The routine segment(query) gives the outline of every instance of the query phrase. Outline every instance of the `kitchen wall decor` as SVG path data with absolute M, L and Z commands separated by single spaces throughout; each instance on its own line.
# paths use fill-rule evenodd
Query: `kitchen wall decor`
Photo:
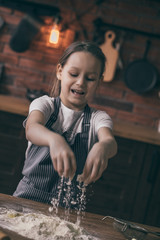
M 118 51 L 113 45 L 113 41 L 115 40 L 116 36 L 114 32 L 112 31 L 107 31 L 105 35 L 105 42 L 99 47 L 101 48 L 103 52 L 106 57 L 106 68 L 104 74 L 104 80 L 105 82 L 109 82 L 113 80 L 116 69 L 117 64 L 119 56 Z
M 25 15 L 22 19 L 17 28 L 15 32 L 10 40 L 10 45 L 11 49 L 17 52 L 22 52 L 26 51 L 29 47 L 32 40 L 37 34 L 40 30 L 43 24 L 42 20 L 38 19 L 36 16 L 30 15 Z
M 136 60 L 130 63 L 126 69 L 125 73 L 124 80 L 128 88 L 129 88 L 137 93 L 142 94 L 147 92 L 153 89 L 155 86 L 158 80 L 158 78 L 157 69 L 147 60 L 147 56 L 150 46 L 151 42 L 148 40 L 146 44 L 146 49 L 143 58 L 141 59 Z

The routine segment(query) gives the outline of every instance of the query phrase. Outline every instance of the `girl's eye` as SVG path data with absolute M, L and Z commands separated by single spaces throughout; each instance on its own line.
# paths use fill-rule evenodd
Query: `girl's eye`
M 73 77 L 77 77 L 79 75 L 75 73 L 71 73 L 69 74 Z
M 95 78 L 88 78 L 87 76 L 87 81 L 95 81 Z

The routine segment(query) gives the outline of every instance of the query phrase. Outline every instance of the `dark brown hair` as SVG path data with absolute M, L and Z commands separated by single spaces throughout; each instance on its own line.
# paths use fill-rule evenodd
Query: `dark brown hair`
M 101 78 L 105 70 L 105 64 L 106 60 L 105 56 L 102 51 L 96 43 L 89 41 L 76 41 L 78 42 L 73 42 L 64 52 L 61 58 L 59 59 L 58 64 L 60 64 L 63 68 L 71 54 L 77 52 L 88 52 L 90 53 L 98 59 L 101 63 L 101 69 L 100 76 Z M 56 78 L 54 80 L 50 94 L 50 96 L 51 96 L 55 97 L 60 95 L 61 86 L 60 85 L 60 81 Z

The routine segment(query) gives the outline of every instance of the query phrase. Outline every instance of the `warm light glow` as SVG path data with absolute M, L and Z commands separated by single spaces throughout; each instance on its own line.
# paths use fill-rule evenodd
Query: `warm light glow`
M 54 44 L 58 43 L 59 37 L 59 31 L 57 29 L 53 28 L 52 29 L 50 35 L 49 42 Z

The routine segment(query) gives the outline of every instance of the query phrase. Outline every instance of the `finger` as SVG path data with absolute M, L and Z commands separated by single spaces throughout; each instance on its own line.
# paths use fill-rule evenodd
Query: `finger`
M 93 165 L 90 164 L 86 162 L 85 166 L 83 170 L 83 172 L 80 176 L 80 178 L 82 182 L 86 182 L 86 181 L 89 177 L 90 176 L 92 171 Z
M 57 160 L 57 170 L 58 174 L 62 177 L 64 171 L 64 167 L 63 160 L 60 156 Z
M 95 182 L 101 177 L 104 170 L 105 169 L 101 166 L 98 172 L 97 171 L 97 175 L 94 177 L 95 178 L 91 180 L 94 182 Z
M 53 166 L 56 171 L 57 171 L 57 159 L 56 158 L 52 158 Z
M 86 184 L 91 184 L 89 183 L 94 182 L 100 178 L 103 172 L 106 168 L 107 166 L 107 162 L 109 161 L 104 161 L 104 160 L 102 161 L 95 161 L 92 168 L 91 172 L 89 176 L 85 181 Z
M 83 182 L 86 184 L 91 184 L 89 183 L 94 182 L 99 172 L 100 165 L 96 163 L 94 163 L 94 165 L 92 167 L 91 173 L 90 174 L 86 180 Z
M 68 178 L 70 174 L 71 168 L 70 158 L 69 158 L 66 156 L 63 158 L 64 170 L 63 174 L 65 178 Z
M 108 163 L 108 161 L 104 161 L 104 163 L 100 165 L 99 172 L 98 170 L 97 176 L 96 176 L 94 181 L 96 181 L 100 178 L 107 167 Z
M 64 177 L 72 179 L 75 174 L 76 168 L 76 161 L 74 155 L 74 154 L 69 155 L 71 156 L 67 156 L 67 155 L 63 157 L 64 167 Z
M 69 176 L 71 180 L 72 180 L 75 174 L 77 168 L 75 156 L 73 155 L 71 158 L 71 167 L 70 176 Z

